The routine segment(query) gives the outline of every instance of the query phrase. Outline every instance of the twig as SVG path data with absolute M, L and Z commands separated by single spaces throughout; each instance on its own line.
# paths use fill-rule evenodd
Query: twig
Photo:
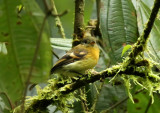
M 11 101 L 7 94 L 4 92 L 0 92 L 0 96 L 2 94 L 6 96 L 7 99 L 12 110 L 14 109 L 14 106 Z
M 70 11 L 66 10 L 59 14 L 58 14 L 56 9 L 54 12 L 53 4 L 52 6 L 48 4 L 46 0 L 43 0 L 44 6 L 45 6 L 45 10 L 46 12 L 45 13 L 53 16 L 56 17 L 58 16 L 59 17 L 64 15 L 68 13 Z M 50 2 L 52 3 L 52 1 Z M 53 13 L 55 12 L 55 14 Z
M 60 17 L 65 15 L 70 11 L 66 10 L 61 13 L 57 14 L 52 13 L 54 14 L 51 14 L 56 17 L 56 16 Z
M 80 95 L 81 97 L 80 96 L 82 107 L 84 112 L 87 113 L 88 112 L 88 108 L 86 96 L 85 87 L 84 87 L 80 88 L 79 92 L 80 90 Z
M 47 0 L 42 0 L 44 5 L 45 10 L 45 14 L 46 14 L 50 15 L 52 10 L 52 7 L 48 4 Z
M 113 105 L 106 110 L 105 110 L 100 113 L 107 113 L 111 110 L 122 104 L 124 102 L 130 98 L 128 97 L 127 97 L 122 100 Z
M 59 58 L 59 57 L 52 49 L 52 53 L 58 60 Z
M 62 38 L 66 38 L 64 31 L 64 29 L 60 20 L 59 15 L 56 8 L 54 1 L 55 0 L 51 0 L 52 6 L 53 6 L 52 15 L 55 16 L 55 21 L 57 22 L 55 22 L 57 27 L 58 27 L 60 33 L 62 37 Z M 64 13 L 64 14 L 67 13 L 67 9 Z M 60 16 L 61 16 L 61 15 L 60 14 Z
M 150 97 L 148 104 L 144 113 L 148 113 L 148 111 L 152 103 L 152 98 Z
M 104 84 L 104 80 L 100 85 L 100 86 L 95 99 L 93 104 L 90 110 L 92 112 L 94 112 L 96 107 L 97 102 L 99 98 L 100 93 L 102 90 Z
M 111 110 L 122 104 L 124 102 L 129 99 L 129 96 L 127 96 L 127 97 L 118 102 L 110 107 L 106 110 L 105 110 L 100 113 L 107 113 Z M 143 91 L 145 89 L 141 89 L 137 91 L 136 91 L 134 95 L 135 95 Z

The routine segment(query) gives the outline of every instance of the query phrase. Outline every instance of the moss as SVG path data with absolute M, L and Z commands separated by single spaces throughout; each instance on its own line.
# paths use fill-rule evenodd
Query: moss
M 30 97 L 26 100 L 25 107 L 25 111 L 28 112 L 33 113 L 31 112 L 35 113 L 37 112 L 42 113 L 38 111 L 43 111 L 43 113 L 47 112 L 47 106 L 52 104 L 56 106 L 58 110 L 61 110 L 63 112 L 68 112 L 73 105 L 73 102 L 79 99 L 76 99 L 74 95 L 75 93 L 73 92 L 69 94 L 64 95 L 64 94 L 61 93 L 61 92 L 71 88 L 71 85 L 65 85 L 65 87 L 59 89 L 55 88 L 56 84 L 55 86 L 55 80 L 53 80 L 55 79 L 49 80 L 49 83 L 45 88 L 41 89 L 41 87 L 37 85 L 36 87 L 37 91 L 37 95 L 32 97 Z M 21 113 L 19 112 L 21 108 L 19 107 L 21 106 L 17 107 L 14 111 L 14 113 Z M 53 89 L 55 90 L 52 90 Z
M 128 95 L 132 102 L 134 103 L 133 97 L 131 93 L 130 94 L 131 85 L 130 80 L 131 80 L 130 76 L 128 79 L 128 76 L 123 75 L 121 78 L 123 79 L 128 93 Z M 126 79 L 126 77 L 127 77 L 127 78 Z
M 142 73 L 146 76 L 143 76 L 143 78 L 139 76 L 133 75 L 134 76 L 129 76 L 124 74 L 123 76 L 119 76 L 123 79 L 128 92 L 128 94 L 130 98 L 132 101 L 133 103 L 133 99 L 132 96 L 130 92 L 131 85 L 130 81 L 133 81 L 133 83 L 142 87 L 143 88 L 147 89 L 149 92 L 149 94 L 152 98 L 152 104 L 154 101 L 153 92 L 154 92 L 160 89 L 160 85 L 159 80 L 160 82 L 160 77 L 158 75 L 154 74 L 153 75 L 152 68 L 153 64 L 150 60 L 146 58 L 142 55 L 138 55 L 137 57 L 133 59 L 134 61 L 134 62 L 132 65 L 130 62 L 131 58 L 126 58 L 122 65 L 122 69 L 120 70 L 125 71 L 127 70 L 125 69 L 131 68 L 135 70 L 137 72 Z M 141 64 L 142 63 L 144 64 Z

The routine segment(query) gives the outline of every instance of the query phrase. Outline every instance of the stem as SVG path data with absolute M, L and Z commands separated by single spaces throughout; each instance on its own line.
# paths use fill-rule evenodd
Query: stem
M 96 105 L 100 95 L 100 93 L 102 90 L 104 84 L 104 80 L 100 85 L 100 86 L 97 92 L 96 99 L 95 97 L 94 102 L 92 106 L 90 111 L 93 112 L 95 111 Z M 96 87 L 96 86 L 95 85 L 95 87 Z
M 80 96 L 82 107 L 84 112 L 87 113 L 88 111 L 88 107 L 87 103 L 86 94 L 85 87 L 81 87 L 83 88 L 80 88 L 79 92 L 80 90 Z
M 118 102 L 110 107 L 106 110 L 105 110 L 100 113 L 107 113 L 111 110 L 122 104 L 124 102 L 128 100 L 129 98 L 129 96 L 127 96 L 127 97 Z M 145 89 L 141 89 L 137 91 L 133 94 L 135 95 L 143 91 Z
M 4 92 L 0 92 L 0 96 L 1 95 L 3 94 L 7 99 L 9 103 L 11 109 L 13 110 L 14 108 L 14 106 L 11 101 L 7 94 Z
M 152 103 L 152 98 L 150 97 L 147 107 L 144 113 L 148 113 L 148 111 Z
M 64 31 L 64 29 L 60 20 L 59 15 L 56 8 L 54 1 L 55 0 L 51 0 L 51 1 L 53 8 L 52 13 L 55 18 L 56 23 L 55 21 L 57 27 L 58 27 L 60 33 L 63 39 L 64 38 L 65 40 L 66 37 Z M 66 14 L 67 12 L 66 11 L 62 14 Z M 61 15 L 60 14 L 60 16 L 61 16 Z
M 70 11 L 66 10 L 61 13 L 57 14 L 53 14 L 51 15 L 56 16 L 60 17 L 68 13 Z
M 130 98 L 128 97 L 127 97 L 122 100 L 113 105 L 106 110 L 105 110 L 100 113 L 107 113 L 111 110 L 122 104 L 124 102 Z
M 58 60 L 59 58 L 59 57 L 53 50 L 52 53 Z

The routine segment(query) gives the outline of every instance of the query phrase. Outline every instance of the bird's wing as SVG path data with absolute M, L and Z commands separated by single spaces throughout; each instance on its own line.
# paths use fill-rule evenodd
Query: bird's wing
M 58 60 L 51 70 L 51 75 L 56 69 L 68 64 L 72 63 L 81 59 L 85 57 L 83 56 L 86 56 L 88 52 L 87 51 L 87 50 L 76 47 L 72 49 L 68 52 L 60 59 Z

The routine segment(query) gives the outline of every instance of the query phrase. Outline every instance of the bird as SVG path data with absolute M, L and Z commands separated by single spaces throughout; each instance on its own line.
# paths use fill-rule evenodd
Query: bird
M 80 76 L 84 75 L 87 70 L 94 68 L 97 63 L 98 63 L 99 57 L 99 48 L 97 44 L 96 45 L 96 41 L 95 37 L 89 36 L 85 37 L 84 37 L 80 43 L 80 44 L 74 47 L 70 50 L 61 58 L 54 64 L 51 70 L 51 74 L 58 74 L 62 76 L 64 78 L 71 77 Z

